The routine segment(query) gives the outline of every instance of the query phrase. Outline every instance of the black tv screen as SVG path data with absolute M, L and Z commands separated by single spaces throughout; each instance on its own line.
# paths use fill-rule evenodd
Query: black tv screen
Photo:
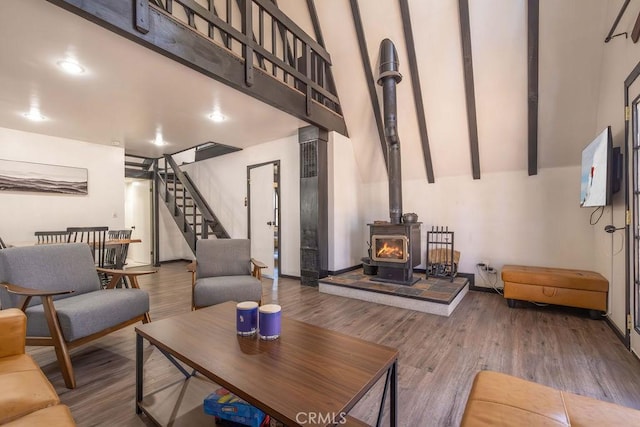
M 596 207 L 610 205 L 611 193 L 612 153 L 612 140 L 611 127 L 609 126 L 604 130 L 590 143 L 582 150 L 581 177 L 580 207 Z

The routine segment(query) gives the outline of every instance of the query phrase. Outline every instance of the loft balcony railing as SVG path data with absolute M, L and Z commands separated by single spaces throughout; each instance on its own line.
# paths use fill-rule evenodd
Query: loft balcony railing
M 46 0 L 178 62 L 317 127 L 349 136 L 341 109 L 331 71 L 331 58 L 323 46 L 307 34 L 277 7 L 274 0 Z M 316 9 L 308 9 L 313 21 Z
M 149 5 L 200 34 L 219 46 L 224 48 L 244 61 L 245 83 L 248 87 L 253 85 L 256 68 L 305 95 L 307 116 L 311 114 L 311 100 L 316 101 L 336 114 L 342 116 L 340 105 L 330 70 L 331 62 L 329 53 L 317 42 L 308 35 L 269 0 L 142 0 L 135 3 L 148 1 Z M 138 9 L 147 7 L 138 5 Z

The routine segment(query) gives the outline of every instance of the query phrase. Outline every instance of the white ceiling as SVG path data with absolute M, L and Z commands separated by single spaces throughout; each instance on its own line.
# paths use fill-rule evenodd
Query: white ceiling
M 67 11 L 42 0 L 1 0 L 0 8 L 0 127 L 4 127 L 101 144 L 111 144 L 117 140 L 128 154 L 156 157 L 210 141 L 243 148 L 294 134 L 306 123 L 235 90 Z M 67 75 L 58 68 L 57 62 L 71 55 L 86 68 L 87 72 L 80 76 Z M 42 122 L 31 122 L 21 115 L 36 103 L 47 120 Z M 219 110 L 228 119 L 221 123 L 214 123 L 206 117 L 215 110 Z M 149 142 L 155 139 L 157 129 L 161 130 L 167 145 L 159 148 Z

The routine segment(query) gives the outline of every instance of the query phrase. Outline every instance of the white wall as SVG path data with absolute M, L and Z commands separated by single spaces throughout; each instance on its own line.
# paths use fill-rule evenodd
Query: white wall
M 159 205 L 159 262 L 185 259 L 194 260 L 195 256 L 187 242 L 172 217 L 171 213 L 162 200 L 160 198 Z
M 403 182 L 403 212 L 416 212 L 422 224 L 422 269 L 426 252 L 426 233 L 433 226 L 448 226 L 455 234 L 455 249 L 461 252 L 459 272 L 476 273 L 476 263 L 487 261 L 499 270 L 506 264 L 519 264 L 566 268 L 593 269 L 594 260 L 593 237 L 589 223 L 590 210 L 579 208 L 580 176 L 580 167 L 540 169 L 538 176 L 529 177 L 525 171 L 492 173 L 483 174 L 482 180 L 472 180 L 470 176 L 441 178 L 435 185 L 416 180 Z M 365 211 L 369 213 L 366 222 L 389 219 L 386 185 L 368 184 L 363 186 Z M 361 253 L 366 254 L 366 247 L 362 246 Z M 484 285 L 477 276 L 478 285 Z M 361 228 L 367 227 L 363 221 Z
M 623 147 L 626 162 L 630 160 L 625 146 L 624 135 L 624 81 L 640 60 L 640 44 L 635 44 L 630 40 L 621 36 L 613 39 L 605 45 L 601 68 L 601 77 L 596 131 L 601 130 L 608 125 L 612 127 L 613 145 Z M 619 231 L 614 234 L 606 234 L 602 228 L 605 224 L 612 224 L 623 228 L 625 221 L 625 204 L 624 190 L 614 197 L 613 207 L 608 209 L 606 217 L 607 221 L 602 226 L 594 230 L 597 254 L 597 269 L 610 280 L 609 304 L 610 318 L 621 331 L 625 330 L 626 303 L 625 298 L 625 259 L 624 232 Z M 640 8 L 632 2 L 618 25 L 616 32 L 631 32 Z M 613 22 L 620 9 L 620 5 L 609 2 L 607 10 L 607 22 Z M 636 83 L 634 93 L 630 94 L 631 100 L 640 93 L 640 78 Z M 629 283 L 634 280 L 631 276 Z
M 476 273 L 476 263 L 486 261 L 499 270 L 506 264 L 538 265 L 563 268 L 596 269 L 595 230 L 601 230 L 607 219 L 607 211 L 597 227 L 589 224 L 590 209 L 579 208 L 580 182 L 580 166 L 540 169 L 538 176 L 528 176 L 526 171 L 485 173 L 481 180 L 474 180 L 469 176 L 442 177 L 434 185 L 422 180 L 403 180 L 403 213 L 416 212 L 422 224 L 422 269 L 426 255 L 426 235 L 433 225 L 446 226 L 455 232 L 455 249 L 461 251 L 460 272 Z M 368 224 L 375 220 L 388 220 L 388 182 L 363 183 L 357 165 L 351 141 L 343 136 L 331 133 L 328 156 L 331 160 L 329 171 L 329 269 L 334 271 L 359 264 L 360 258 L 367 255 Z M 483 286 L 482 279 L 476 275 L 477 284 Z M 597 270 L 606 275 L 609 269 Z
M 247 166 L 272 161 L 281 160 L 281 273 L 287 275 L 300 276 L 300 230 L 299 207 L 300 203 L 299 190 L 299 146 L 296 134 L 289 137 L 250 147 L 241 151 L 202 161 L 183 167 L 189 174 L 225 228 L 232 238 L 246 238 L 248 227 L 247 209 L 244 203 L 247 187 Z
M 13 192 L 0 192 L 0 236 L 7 242 L 35 241 L 34 231 L 63 230 L 70 226 L 108 226 L 112 228 L 124 228 L 124 149 L 117 147 L 108 146 L 20 131 L 0 127 L 0 159 L 13 160 L 83 168 L 88 169 L 88 195 L 57 195 L 41 193 Z
M 328 150 L 328 232 L 329 236 L 328 261 L 328 271 L 336 271 L 360 264 L 362 257 L 367 255 L 366 251 L 362 253 L 362 245 L 368 238 L 368 232 L 363 225 L 368 219 L 365 214 L 366 210 L 362 208 L 362 200 L 361 181 L 351 140 L 332 131 L 329 135 Z

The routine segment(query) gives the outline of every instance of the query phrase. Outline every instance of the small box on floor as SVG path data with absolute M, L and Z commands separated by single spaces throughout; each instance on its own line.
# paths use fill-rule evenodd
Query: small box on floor
M 262 427 L 264 421 L 266 426 L 270 425 L 268 419 L 262 411 L 246 402 L 234 395 L 224 388 L 220 388 L 205 398 L 204 403 L 204 412 L 215 417 L 253 427 Z

